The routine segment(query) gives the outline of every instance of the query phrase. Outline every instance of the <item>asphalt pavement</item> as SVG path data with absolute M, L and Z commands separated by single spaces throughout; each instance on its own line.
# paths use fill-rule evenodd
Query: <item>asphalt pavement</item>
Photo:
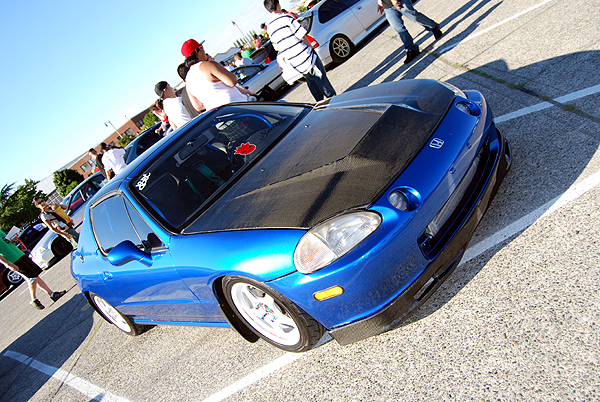
M 599 400 L 600 236 L 598 232 L 600 187 L 600 0 L 562 2 L 557 0 L 449 1 L 420 0 L 416 8 L 441 24 L 444 36 L 438 41 L 414 23 L 405 23 L 424 53 L 407 66 L 398 36 L 387 26 L 368 40 L 347 63 L 328 70 L 328 76 L 338 93 L 369 85 L 412 78 L 434 79 L 482 92 L 495 112 L 497 126 L 512 144 L 513 164 L 491 207 L 480 224 L 465 258 L 443 286 L 399 329 L 343 347 L 325 337 L 320 346 L 304 354 L 284 353 L 261 341 L 252 345 L 228 329 L 158 326 L 137 337 L 129 337 L 102 320 L 84 300 L 70 274 L 68 257 L 44 273 L 42 278 L 54 289 L 68 289 L 67 295 L 54 304 L 43 294 L 39 299 L 48 307 L 40 312 L 29 306 L 26 288 L 22 285 L 0 301 L 0 401 L 349 401 L 584 401 Z M 304 82 L 284 95 L 287 101 L 313 101 Z

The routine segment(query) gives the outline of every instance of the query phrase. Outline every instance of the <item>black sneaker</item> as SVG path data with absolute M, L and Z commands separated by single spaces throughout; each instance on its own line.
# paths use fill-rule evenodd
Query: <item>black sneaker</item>
M 439 24 L 435 24 L 437 25 L 431 30 L 433 32 L 435 39 L 436 40 L 440 39 L 443 35 L 443 33 L 440 29 Z
M 38 299 L 35 299 L 30 302 L 30 303 L 33 307 L 39 310 L 43 310 L 45 308 Z
M 411 50 L 407 52 L 407 56 L 404 62 L 404 64 L 408 64 L 409 63 L 417 57 L 420 53 L 420 51 L 418 50 Z
M 50 297 L 55 303 L 58 300 L 67 293 L 66 290 L 62 290 L 64 291 L 55 292 L 54 291 Z

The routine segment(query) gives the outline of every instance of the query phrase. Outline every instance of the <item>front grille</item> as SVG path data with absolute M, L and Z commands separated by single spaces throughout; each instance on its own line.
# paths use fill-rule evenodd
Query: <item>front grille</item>
M 430 223 L 417 241 L 425 258 L 432 260 L 436 257 L 468 218 L 475 207 L 489 178 L 494 167 L 495 158 L 490 152 L 489 139 L 484 144 L 466 174 L 443 207 Z

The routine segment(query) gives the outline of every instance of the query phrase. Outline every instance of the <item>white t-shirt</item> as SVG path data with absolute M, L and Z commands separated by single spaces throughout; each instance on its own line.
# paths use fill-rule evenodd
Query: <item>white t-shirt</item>
M 163 98 L 163 109 L 167 115 L 170 122 L 175 124 L 177 127 L 181 127 L 187 122 L 191 120 L 191 118 L 180 97 L 174 98 Z
M 243 59 L 236 60 L 234 63 L 236 67 L 251 65 L 253 64 L 252 60 L 247 58 L 241 58 Z
M 102 157 L 102 162 L 104 166 L 106 171 L 111 170 L 117 175 L 119 173 L 126 167 L 123 157 L 125 153 L 125 150 L 121 148 L 116 148 L 105 152 Z
M 203 103 L 207 111 L 225 104 L 237 102 L 242 102 L 255 99 L 243 94 L 235 87 L 230 87 L 220 81 L 216 82 L 210 82 L 200 73 L 199 66 L 202 62 L 192 66 L 186 76 L 186 86 L 188 93 L 196 97 L 199 101 Z

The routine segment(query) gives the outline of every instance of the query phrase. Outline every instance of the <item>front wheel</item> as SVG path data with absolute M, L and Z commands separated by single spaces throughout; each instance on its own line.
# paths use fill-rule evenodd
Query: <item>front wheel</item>
M 114 325 L 122 331 L 131 336 L 136 336 L 144 332 L 145 327 L 134 323 L 132 319 L 124 315 L 123 315 L 104 299 L 94 293 L 90 294 L 90 299 L 93 305 L 106 321 L 107 321 Z
M 18 273 L 8 269 L 6 269 L 5 274 L 3 280 L 5 284 L 7 287 L 11 286 L 15 286 L 19 284 L 23 281 L 23 277 L 19 274 Z
M 331 39 L 330 44 L 330 53 L 332 58 L 335 63 L 340 64 L 344 62 L 351 56 L 354 49 L 353 43 L 346 37 L 340 35 L 335 37 Z
M 223 290 L 227 301 L 239 319 L 243 321 L 254 333 L 273 345 L 281 349 L 292 352 L 302 352 L 312 349 L 324 333 L 324 328 L 308 314 L 278 292 L 256 281 L 247 278 L 235 277 L 226 277 L 223 281 Z

